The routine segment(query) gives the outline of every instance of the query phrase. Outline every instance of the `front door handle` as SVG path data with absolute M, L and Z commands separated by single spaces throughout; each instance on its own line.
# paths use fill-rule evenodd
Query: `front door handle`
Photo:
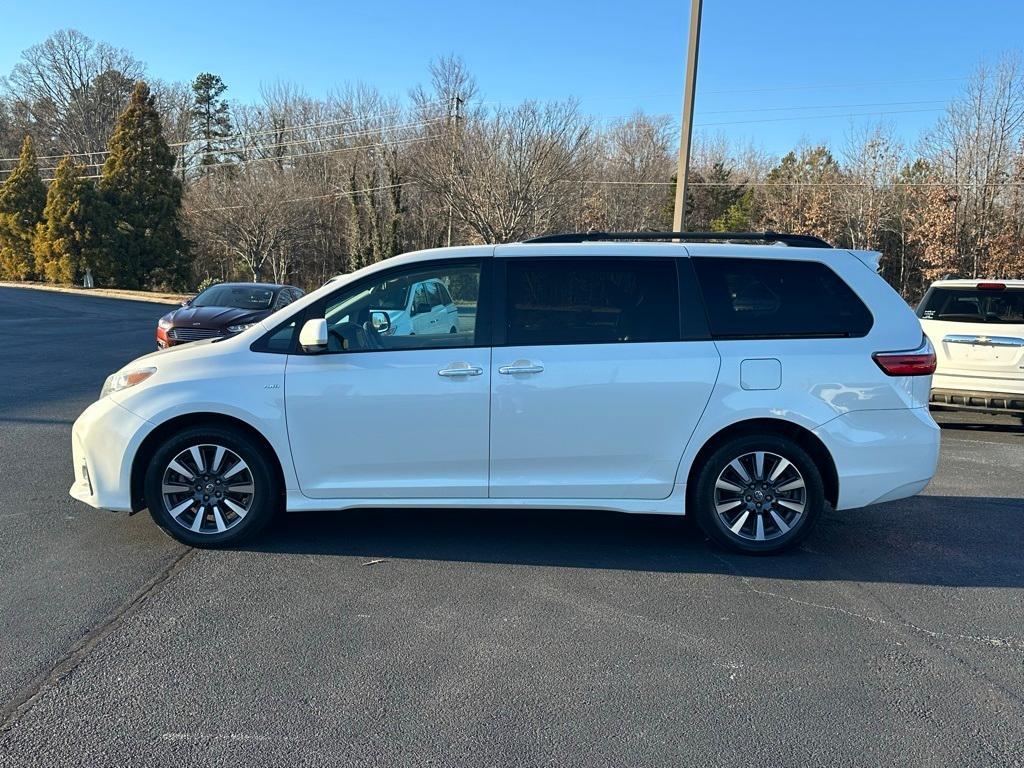
M 543 372 L 544 366 L 527 360 L 518 360 L 511 364 L 499 367 L 499 373 L 504 375 L 527 374 L 531 374 Z
M 482 375 L 483 369 L 477 366 L 472 366 L 464 362 L 452 363 L 447 367 L 438 371 L 438 375 L 444 377 L 477 376 Z

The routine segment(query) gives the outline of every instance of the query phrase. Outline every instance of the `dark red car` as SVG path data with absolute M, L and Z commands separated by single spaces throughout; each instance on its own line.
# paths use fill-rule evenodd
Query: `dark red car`
M 262 283 L 218 283 L 183 303 L 181 308 L 168 313 L 158 321 L 156 338 L 158 349 L 183 343 L 220 336 L 229 336 L 242 331 L 302 296 L 304 292 L 293 286 Z

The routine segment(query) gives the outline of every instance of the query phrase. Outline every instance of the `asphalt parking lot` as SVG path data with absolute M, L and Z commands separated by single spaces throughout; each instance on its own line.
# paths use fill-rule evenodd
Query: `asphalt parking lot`
M 798 551 L 775 558 L 749 558 L 716 551 L 689 524 L 677 519 L 595 513 L 418 511 L 290 515 L 243 551 L 190 551 L 161 534 L 146 514 L 129 517 L 92 510 L 70 499 L 70 426 L 113 369 L 154 347 L 154 326 L 162 305 L 0 287 L 0 687 L 0 765 L 345 765 L 558 766 L 687 765 L 1021 765 L 1024 761 L 1024 430 L 1013 418 L 936 414 L 943 426 L 941 471 L 924 496 L 829 516 Z

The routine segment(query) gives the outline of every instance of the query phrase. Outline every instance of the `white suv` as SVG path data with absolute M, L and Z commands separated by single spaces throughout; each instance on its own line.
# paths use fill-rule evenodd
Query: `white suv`
M 922 326 L 937 351 L 937 365 L 931 397 L 932 405 L 962 410 L 1013 414 L 1024 417 L 1024 280 L 991 281 L 981 280 L 943 280 L 932 283 L 916 310 Z
M 667 233 L 645 234 L 553 236 L 517 244 L 439 249 L 398 256 L 333 281 L 238 336 L 177 347 L 139 358 L 108 379 L 99 400 L 82 413 L 73 430 L 74 497 L 96 507 L 131 512 L 147 507 L 157 523 L 178 539 L 196 546 L 228 545 L 259 530 L 277 509 L 314 510 L 362 507 L 584 508 L 678 515 L 690 512 L 713 541 L 744 552 L 775 552 L 803 540 L 828 504 L 842 510 L 917 494 L 936 469 L 940 433 L 927 408 L 934 354 L 913 313 L 875 271 L 877 254 L 835 250 L 811 237 L 776 235 L 685 235 L 686 241 Z M 443 333 L 421 334 L 391 320 L 388 298 L 423 284 L 442 286 L 459 311 L 459 323 Z M 716 237 L 786 243 L 788 247 L 705 242 Z
M 379 291 L 372 309 L 380 314 L 373 317 L 375 329 L 381 334 L 402 336 L 421 335 L 458 334 L 460 325 L 458 311 L 447 287 L 440 279 L 433 278 L 410 285 L 401 281 L 395 281 L 388 290 Z

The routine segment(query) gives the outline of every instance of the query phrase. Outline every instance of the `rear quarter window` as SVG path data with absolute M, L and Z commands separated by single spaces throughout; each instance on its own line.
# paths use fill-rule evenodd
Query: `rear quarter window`
M 705 303 L 712 336 L 716 338 L 784 338 L 859 337 L 867 334 L 874 323 L 870 311 L 848 285 L 826 265 L 820 262 L 767 259 L 693 257 L 693 262 Z

